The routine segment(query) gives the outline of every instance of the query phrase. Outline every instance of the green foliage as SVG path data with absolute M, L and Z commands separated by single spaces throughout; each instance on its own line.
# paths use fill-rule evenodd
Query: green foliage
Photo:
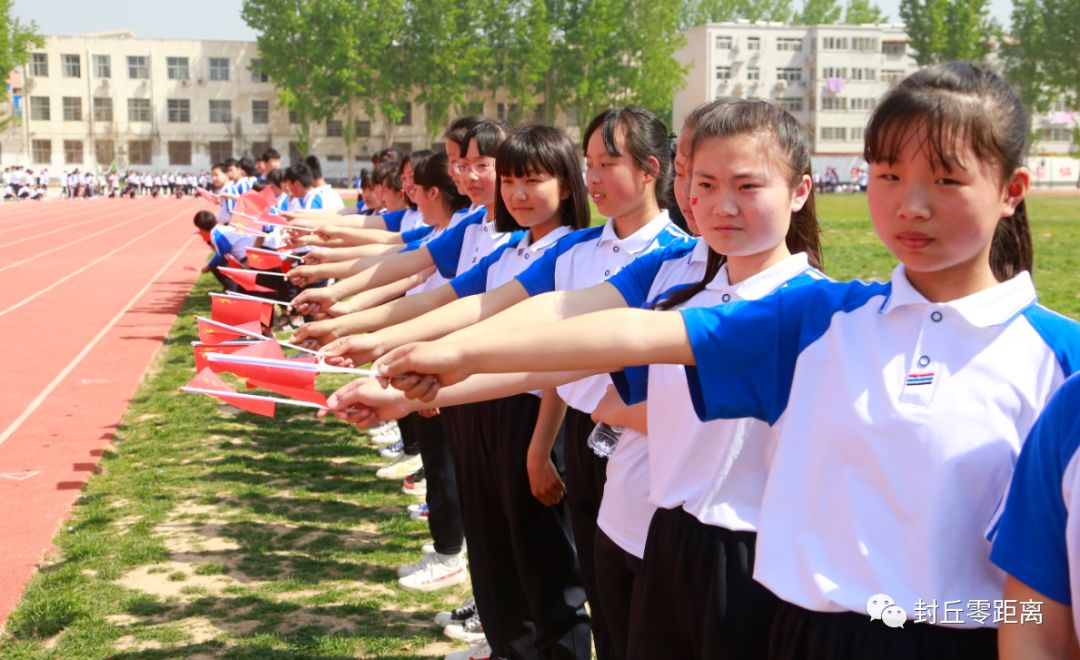
M 1003 48 L 1008 77 L 1017 88 L 1028 106 L 1040 111 L 1047 111 L 1054 100 L 1062 98 L 1068 107 L 1075 108 L 1080 104 L 1080 61 L 1075 54 L 1080 45 L 1080 4 L 1073 0 L 1015 0 L 1012 16 L 1012 31 Z
M 806 25 L 835 24 L 839 22 L 842 10 L 838 0 L 805 0 L 802 11 L 795 16 L 795 22 L 799 24 Z
M 31 48 L 39 48 L 44 46 L 44 39 L 38 32 L 37 24 L 33 20 L 27 25 L 12 15 L 13 0 L 0 0 L 0 81 L 6 80 L 12 70 L 28 61 Z M 14 115 L 0 117 L 0 130 L 7 127 L 14 119 Z M 0 85 L 0 100 L 9 101 L 6 85 Z
M 888 22 L 888 18 L 881 9 L 880 7 L 869 0 L 849 0 L 847 5 L 843 22 L 850 25 L 879 24 Z
M 993 44 L 1001 29 L 989 14 L 990 0 L 971 0 L 967 2 L 952 2 L 948 0 L 901 0 L 899 10 L 913 49 L 915 58 L 920 66 L 952 60 L 981 61 L 991 52 Z

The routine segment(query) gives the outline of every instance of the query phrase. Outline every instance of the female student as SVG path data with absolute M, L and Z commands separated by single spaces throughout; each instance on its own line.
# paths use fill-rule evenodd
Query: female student
M 1021 166 L 1028 122 L 1021 102 L 1003 80 L 981 67 L 953 62 L 916 72 L 887 95 L 872 117 L 866 135 L 871 219 L 882 241 L 901 262 L 888 283 L 820 282 L 785 289 L 756 301 L 671 312 L 612 310 L 522 332 L 466 341 L 404 347 L 382 359 L 379 366 L 386 377 L 407 372 L 438 373 L 445 384 L 472 372 L 611 368 L 644 363 L 685 364 L 690 399 L 702 420 L 752 417 L 773 425 L 776 446 L 759 513 L 754 577 L 784 601 L 771 629 L 769 657 L 996 657 L 996 630 L 962 613 L 947 625 L 912 624 L 911 619 L 928 619 L 928 603 L 1000 600 L 1003 577 L 990 565 L 984 532 L 1005 489 L 1021 444 L 1047 400 L 1073 370 L 1080 347 L 1080 325 L 1038 306 L 1030 277 L 1031 243 L 1024 202 L 1030 176 Z M 882 594 L 894 603 L 885 615 L 898 629 L 866 616 L 867 602 Z
M 591 287 L 611 276 L 643 254 L 690 238 L 672 224 L 665 210 L 671 203 L 667 196 L 671 174 L 671 157 L 667 128 L 652 113 L 631 106 L 602 112 L 589 124 L 584 136 L 589 192 L 599 211 L 611 218 L 605 225 L 573 233 L 509 283 L 483 294 L 460 299 L 418 318 L 374 334 L 377 344 L 365 336 L 351 337 L 327 346 L 323 352 L 331 358 L 346 356 L 361 364 L 404 342 L 438 337 L 476 323 L 533 295 L 556 290 L 570 290 Z M 566 445 L 567 496 L 583 580 L 590 600 L 592 629 L 600 658 L 614 657 L 593 575 L 593 540 L 606 463 L 585 445 L 593 424 L 590 417 L 610 381 L 604 375 L 561 386 L 558 394 L 570 406 L 565 421 Z M 622 298 L 614 292 L 617 305 Z

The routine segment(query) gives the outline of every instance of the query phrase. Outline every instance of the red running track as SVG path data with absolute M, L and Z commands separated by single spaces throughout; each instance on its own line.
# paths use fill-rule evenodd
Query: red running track
M 195 234 L 191 219 L 201 203 L 163 199 L 71 200 L 44 203 L 24 202 L 0 206 L 0 344 L 3 385 L 0 389 L 0 628 L 8 617 L 29 580 L 51 546 L 51 540 L 98 463 L 147 368 L 171 326 L 206 257 L 207 248 Z

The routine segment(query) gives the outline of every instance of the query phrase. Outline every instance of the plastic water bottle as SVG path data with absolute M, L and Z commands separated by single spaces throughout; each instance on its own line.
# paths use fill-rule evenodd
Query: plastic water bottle
M 621 427 L 612 426 L 605 423 L 599 423 L 594 428 L 588 437 L 587 444 L 590 449 L 600 458 L 609 458 L 614 452 L 623 432 Z

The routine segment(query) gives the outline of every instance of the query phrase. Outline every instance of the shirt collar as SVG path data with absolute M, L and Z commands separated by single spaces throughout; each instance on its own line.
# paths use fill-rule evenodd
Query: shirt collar
M 931 303 L 913 287 L 906 276 L 904 268 L 901 263 L 894 270 L 891 277 L 891 292 L 880 309 L 880 313 L 885 314 L 906 305 L 922 305 L 930 307 L 952 309 L 973 326 L 982 328 L 1005 324 L 1038 300 L 1037 295 L 1029 273 L 1025 271 L 1004 282 L 962 298 L 944 303 Z
M 706 241 L 696 237 L 691 240 L 695 243 L 689 257 L 688 263 L 703 263 L 707 262 L 709 251 L 709 247 Z
M 776 264 L 734 285 L 730 284 L 727 263 L 723 265 L 717 275 L 706 285 L 706 289 L 714 291 L 730 290 L 741 300 L 756 300 L 768 295 L 796 276 L 810 268 L 807 253 L 799 252 L 788 257 Z
M 604 224 L 599 243 L 602 245 L 610 243 L 614 243 L 631 254 L 637 254 L 646 249 L 667 226 L 671 224 L 666 208 L 658 215 L 637 231 L 623 239 L 619 239 L 615 232 L 614 219 L 610 219 Z
M 560 225 L 541 238 L 534 244 L 530 244 L 530 234 L 527 230 L 524 236 L 518 243 L 516 247 L 519 252 L 525 249 L 535 252 L 545 249 L 566 235 L 570 233 L 571 227 L 564 225 Z

